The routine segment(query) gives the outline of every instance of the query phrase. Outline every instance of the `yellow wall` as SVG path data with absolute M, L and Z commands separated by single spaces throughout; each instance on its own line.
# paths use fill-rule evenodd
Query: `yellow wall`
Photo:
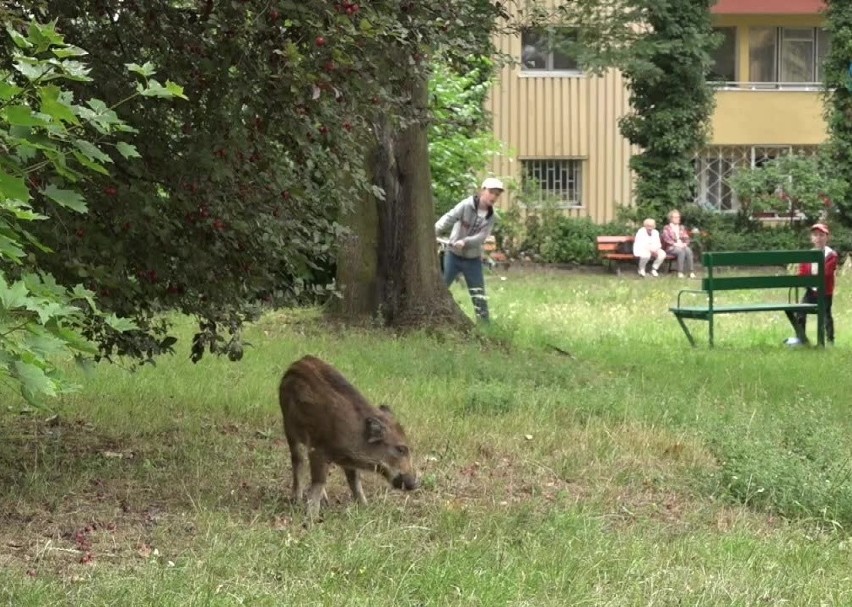
M 629 98 L 620 73 L 613 70 L 600 77 L 528 75 L 515 66 L 505 66 L 489 99 L 495 136 L 506 145 L 505 153 L 494 160 L 490 169 L 493 174 L 512 180 L 520 180 L 519 160 L 527 158 L 574 158 L 583 160 L 583 207 L 569 211 L 573 215 L 588 216 L 599 223 L 614 218 L 616 206 L 632 203 L 632 174 L 628 167 L 631 147 L 618 131 L 618 119 L 629 112 Z M 827 133 L 822 118 L 822 104 L 819 92 L 730 90 L 718 92 L 711 127 L 711 145 L 755 145 L 768 144 L 811 145 L 823 142 Z M 748 81 L 748 27 L 761 25 L 814 27 L 822 24 L 822 17 L 815 16 L 742 16 L 716 19 L 717 25 L 738 27 L 738 80 Z M 506 35 L 497 40 L 499 50 L 517 59 L 520 55 L 520 37 Z M 512 202 L 511 191 L 501 198 L 501 206 L 508 207 Z
M 797 91 L 723 90 L 716 93 L 716 107 L 712 121 L 711 143 L 717 145 L 758 145 L 763 144 L 816 145 L 824 142 L 827 135 L 825 122 L 822 117 L 822 100 L 819 92 Z
M 614 69 L 602 77 L 574 76 L 546 76 L 522 74 L 518 67 L 505 67 L 489 98 L 495 136 L 504 143 L 505 153 L 496 159 L 491 168 L 494 175 L 516 180 L 520 179 L 520 161 L 526 159 L 569 158 L 582 160 L 582 207 L 567 211 L 572 215 L 587 216 L 602 222 L 612 218 L 617 204 L 628 204 L 631 200 L 632 185 L 630 172 L 626 170 L 631 145 L 618 133 L 617 120 L 629 111 L 628 97 L 620 74 Z M 516 39 L 504 40 L 503 50 L 520 56 L 520 41 Z M 511 190 L 501 198 L 501 206 L 506 207 L 512 203 Z

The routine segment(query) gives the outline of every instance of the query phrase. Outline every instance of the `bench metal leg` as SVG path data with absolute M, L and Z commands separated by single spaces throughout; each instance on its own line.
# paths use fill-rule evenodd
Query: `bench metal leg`
M 714 323 L 712 314 L 708 317 L 709 329 L 709 347 L 713 349 L 714 343 Z
M 687 326 L 684 321 L 680 316 L 675 316 L 690 343 L 692 347 L 696 347 L 696 343 Z

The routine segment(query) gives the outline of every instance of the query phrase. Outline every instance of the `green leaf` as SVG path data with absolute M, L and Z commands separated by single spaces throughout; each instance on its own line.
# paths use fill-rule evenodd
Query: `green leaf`
M 141 156 L 138 152 L 135 146 L 124 142 L 119 142 L 116 144 L 116 148 L 121 155 L 126 159 L 135 158 L 141 158 Z
M 61 59 L 73 56 L 84 56 L 90 54 L 85 50 L 73 45 L 67 45 L 60 48 L 52 49 L 55 56 Z
M 53 324 L 48 328 L 68 344 L 67 345 L 77 351 L 92 354 L 97 354 L 97 347 L 90 341 L 86 339 L 77 332 L 67 327 Z
M 80 139 L 75 139 L 74 144 L 83 154 L 92 159 L 107 163 L 113 163 L 112 159 L 95 145 L 86 140 Z
M 29 291 L 23 281 L 18 281 L 9 286 L 6 282 L 4 278 L 0 275 L 0 303 L 6 311 L 26 307 Z
M 3 110 L 3 114 L 7 122 L 12 125 L 21 126 L 46 126 L 51 123 L 43 116 L 35 112 L 27 106 L 23 105 L 12 105 L 7 107 Z
M 137 85 L 137 91 L 143 96 L 149 97 L 170 98 L 177 98 L 187 99 L 183 92 L 182 87 L 170 81 L 167 81 L 165 87 L 156 80 L 150 79 L 145 86 L 141 84 Z
M 4 235 L 0 235 L 0 256 L 17 263 L 26 255 L 25 251 L 21 247 L 19 242 Z
M 152 79 L 145 84 L 139 83 L 137 86 L 137 90 L 142 96 L 167 98 L 171 96 L 168 90 L 156 80 Z
M 109 171 L 99 163 L 90 159 L 83 154 L 75 150 L 72 153 L 76 160 L 88 169 L 103 175 L 110 175 Z
M 30 40 L 41 50 L 45 50 L 53 45 L 64 46 L 64 37 L 55 30 L 56 21 L 55 20 L 45 24 L 42 24 L 35 21 L 29 21 L 28 32 Z
M 76 191 L 59 189 L 55 185 L 51 184 L 42 190 L 43 194 L 58 204 L 62 206 L 81 213 L 85 213 L 87 209 L 86 203 L 82 196 Z
M 46 375 L 43 369 L 36 365 L 20 361 L 14 361 L 11 366 L 13 375 L 22 383 L 22 393 L 28 401 L 33 400 L 37 394 L 44 394 L 50 396 L 56 396 L 56 383 Z
M 15 45 L 22 49 L 27 49 L 33 46 L 27 39 L 27 38 L 12 28 L 11 25 L 7 25 L 6 30 L 10 37 L 14 41 Z
M 147 78 L 153 75 L 156 71 L 154 66 L 151 62 L 147 62 L 141 66 L 135 63 L 125 64 L 127 68 L 130 72 L 135 73 Z
M 0 81 L 0 101 L 7 101 L 15 97 L 21 93 L 23 89 L 10 83 L 4 81 Z
M 22 345 L 26 347 L 30 352 L 39 357 L 46 358 L 55 356 L 63 353 L 67 346 L 65 340 L 44 330 L 44 327 L 32 327 L 36 330 L 30 331 L 22 341 Z
M 120 332 L 124 332 L 138 329 L 138 325 L 132 320 L 125 318 L 121 318 L 112 313 L 104 319 L 107 325 L 113 329 Z
M 41 100 L 41 108 L 42 113 L 46 114 L 59 121 L 65 122 L 76 125 L 79 124 L 79 120 L 68 103 L 61 98 L 61 89 L 56 86 L 51 85 L 40 88 L 39 92 L 39 96 Z
M 184 93 L 183 87 L 167 79 L 166 83 L 165 88 L 170 92 L 173 97 L 180 98 L 185 100 L 189 100 Z
M 25 181 L 22 176 L 11 175 L 0 169 L 0 198 L 16 199 L 22 202 L 26 202 L 30 200 L 30 193 Z
M 99 309 L 94 298 L 95 293 L 80 284 L 76 284 L 71 293 L 72 301 L 77 300 L 83 300 L 87 302 L 90 307 L 92 312 L 98 313 Z
M 87 65 L 81 62 L 73 60 L 64 60 L 56 62 L 50 62 L 57 65 L 61 70 L 66 79 L 83 82 L 91 81 L 89 74 L 91 70 Z
M 35 63 L 27 58 L 19 58 L 13 65 L 21 74 L 31 81 L 39 80 L 55 73 L 53 69 L 49 64 L 41 63 Z

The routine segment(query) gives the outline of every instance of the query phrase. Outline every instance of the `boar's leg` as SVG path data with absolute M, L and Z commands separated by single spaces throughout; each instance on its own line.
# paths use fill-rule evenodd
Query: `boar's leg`
M 293 480 L 292 485 L 292 498 L 294 502 L 300 502 L 304 496 L 304 486 L 302 480 L 304 476 L 305 462 L 305 458 L 301 444 L 293 437 L 289 433 L 285 433 L 291 455 L 292 471 Z
M 363 491 L 359 471 L 354 468 L 345 468 L 344 471 L 353 497 L 360 505 L 367 505 L 367 500 Z
M 313 518 L 318 514 L 321 502 L 323 498 L 327 499 L 325 490 L 325 486 L 329 469 L 329 463 L 324 453 L 316 449 L 312 449 L 309 453 L 311 476 L 311 485 L 308 490 L 307 505 L 308 515 Z

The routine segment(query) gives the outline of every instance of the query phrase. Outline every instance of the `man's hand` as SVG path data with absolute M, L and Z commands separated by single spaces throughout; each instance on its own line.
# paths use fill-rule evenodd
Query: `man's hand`
M 455 251 L 460 253 L 463 249 L 465 245 L 465 239 L 455 241 L 452 245 L 452 246 Z

